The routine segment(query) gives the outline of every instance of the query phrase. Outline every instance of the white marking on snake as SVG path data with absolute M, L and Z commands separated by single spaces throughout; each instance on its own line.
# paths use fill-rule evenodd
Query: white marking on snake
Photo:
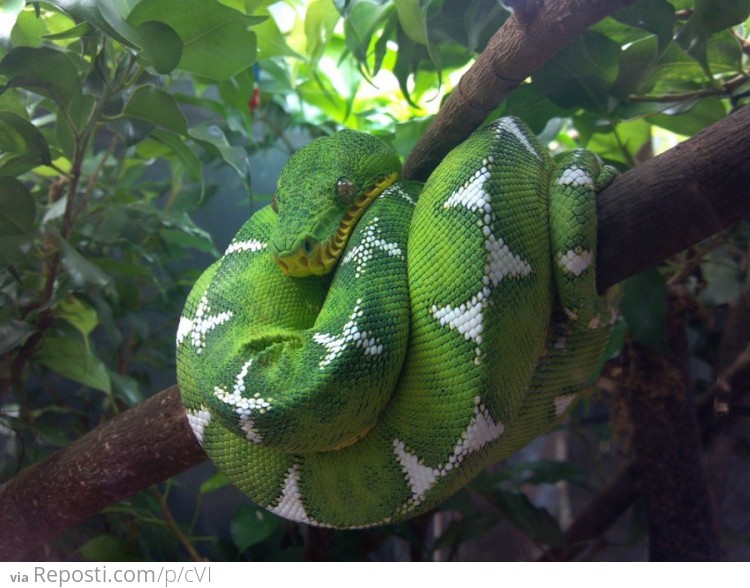
M 443 207 L 447 209 L 462 206 L 473 212 L 484 209 L 485 204 L 490 201 L 490 196 L 484 189 L 484 185 L 490 178 L 490 173 L 485 165 L 495 161 L 490 155 L 485 161 L 483 167 L 478 170 L 457 190 L 444 202 Z
M 342 260 L 342 265 L 356 261 L 355 276 L 357 279 L 363 274 L 367 264 L 375 255 L 377 249 L 384 252 L 389 256 L 403 258 L 403 252 L 397 243 L 390 243 L 381 237 L 381 231 L 379 227 L 379 220 L 376 216 L 364 229 L 362 239 L 360 243 L 348 251 Z
M 233 311 L 223 311 L 214 315 L 210 315 L 211 307 L 208 303 L 207 294 L 204 293 L 195 312 L 195 317 L 191 320 L 181 316 L 177 337 L 178 343 L 190 333 L 191 339 L 191 343 L 199 355 L 206 346 L 206 337 L 207 333 L 216 327 L 230 320 L 233 316 Z
M 394 448 L 394 452 L 407 478 L 413 496 L 420 497 L 424 495 L 435 483 L 440 474 L 440 469 L 425 466 L 423 460 L 416 455 L 407 451 L 404 442 L 394 438 L 393 444 Z
M 569 394 L 567 395 L 559 396 L 554 399 L 555 417 L 558 417 L 564 413 L 575 400 L 577 396 L 576 394 Z
M 590 265 L 592 261 L 592 255 L 590 251 L 584 250 L 580 251 L 570 250 L 563 254 L 558 254 L 558 265 L 561 269 L 570 273 L 577 277 L 581 275 Z
M 236 413 L 239 417 L 239 427 L 244 432 L 247 439 L 255 443 L 262 443 L 262 437 L 255 427 L 255 424 L 251 417 L 254 413 L 263 414 L 273 408 L 267 399 L 260 398 L 260 393 L 255 393 L 253 397 L 249 398 L 243 396 L 245 389 L 244 380 L 252 361 L 248 361 L 243 365 L 239 374 L 237 375 L 235 384 L 231 393 L 218 386 L 214 387 L 214 396 L 222 402 L 234 408 Z
M 319 368 L 323 369 L 341 354 L 348 343 L 353 343 L 355 348 L 362 348 L 364 355 L 378 355 L 382 353 L 383 347 L 378 338 L 370 336 L 369 332 L 359 330 L 357 319 L 362 317 L 363 312 L 360 307 L 363 299 L 358 299 L 348 322 L 344 324 L 341 335 L 336 336 L 328 333 L 317 333 L 313 334 L 313 340 L 326 348 L 327 352 L 319 363 Z
M 298 466 L 296 464 L 290 467 L 284 482 L 284 486 L 277 506 L 273 507 L 268 507 L 270 511 L 282 517 L 301 523 L 309 523 L 311 522 L 305 510 L 302 500 L 302 495 L 299 486 L 299 479 L 300 475 Z
M 415 206 L 417 204 L 412 197 L 402 188 L 398 185 L 394 185 L 385 190 L 378 198 L 384 198 L 394 194 L 399 197 L 407 201 L 411 206 Z
M 237 375 L 235 384 L 233 388 L 233 393 L 239 395 L 245 392 L 246 388 L 244 382 L 244 380 L 248 372 L 249 368 L 252 364 L 252 358 L 243 364 L 243 365 L 239 374 Z
M 502 238 L 498 238 L 491 232 L 495 217 L 492 209 L 491 196 L 485 189 L 485 184 L 490 178 L 490 168 L 494 163 L 494 158 L 489 156 L 483 160 L 480 168 L 442 204 L 445 209 L 463 207 L 479 215 L 478 225 L 481 229 L 487 254 L 487 260 L 484 272 L 484 286 L 468 300 L 456 307 L 450 304 L 443 306 L 434 305 L 430 308 L 432 314 L 440 324 L 456 330 L 468 340 L 473 341 L 475 345 L 475 363 L 480 365 L 482 353 L 480 347 L 482 341 L 484 310 L 489 304 L 490 286 L 495 287 L 506 277 L 524 277 L 532 272 L 530 264 L 512 252 Z M 529 142 L 528 147 L 533 149 Z
M 187 418 L 190 426 L 196 438 L 201 445 L 203 445 L 203 439 L 204 431 L 210 422 L 211 418 L 210 412 L 203 405 L 201 408 L 196 410 L 190 409 L 186 409 Z
M 512 252 L 502 239 L 490 234 L 485 243 L 485 247 L 489 254 L 489 259 L 485 274 L 488 275 L 493 286 L 497 286 L 506 276 L 517 277 L 521 277 L 531 274 L 531 265 Z
M 177 333 L 176 338 L 177 345 L 181 344 L 187 335 L 191 332 L 193 323 L 192 320 L 188 319 L 187 317 L 181 316 L 179 321 Z
M 523 132 L 513 120 L 508 118 L 502 118 L 493 124 L 498 134 L 503 131 L 509 132 L 533 155 L 538 159 L 541 159 L 540 155 Z
M 427 466 L 422 458 L 408 450 L 404 442 L 396 438 L 393 442 L 395 456 L 401 466 L 412 493 L 412 497 L 400 508 L 403 513 L 418 507 L 426 493 L 433 487 L 438 480 L 460 465 L 463 460 L 470 454 L 478 451 L 488 444 L 500 438 L 504 432 L 505 428 L 501 422 L 494 422 L 487 408 L 482 402 L 480 396 L 476 396 L 474 400 L 474 413 L 466 428 L 458 438 L 451 454 L 446 462 L 436 467 Z
M 593 190 L 595 186 L 594 179 L 584 170 L 574 165 L 563 170 L 563 172 L 557 180 L 556 184 L 560 185 L 577 187 L 581 186 L 585 186 Z
M 433 305 L 431 309 L 431 313 L 439 322 L 441 326 L 447 326 L 458 331 L 468 340 L 472 340 L 477 346 L 481 344 L 482 340 L 483 326 L 483 310 L 487 305 L 487 297 L 489 294 L 489 288 L 484 288 L 483 291 L 474 296 L 468 301 L 455 308 L 451 305 L 440 307 Z
M 496 423 L 493 421 L 488 409 L 481 401 L 481 397 L 475 396 L 475 409 L 474 414 L 466 430 L 462 434 L 461 439 L 456 445 L 454 449 L 454 455 L 459 462 L 470 453 L 478 451 L 487 444 L 501 437 L 505 429 L 504 425 L 500 422 Z
M 241 241 L 230 243 L 224 255 L 228 255 L 232 253 L 251 251 L 252 252 L 257 252 L 266 248 L 267 244 L 255 239 L 250 239 L 252 240 Z

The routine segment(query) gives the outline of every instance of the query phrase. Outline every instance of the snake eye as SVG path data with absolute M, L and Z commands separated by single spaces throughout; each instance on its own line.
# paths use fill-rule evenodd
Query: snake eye
M 278 204 L 276 195 L 274 194 L 271 201 L 271 206 L 275 213 L 278 214 Z
M 336 192 L 341 202 L 345 204 L 349 204 L 353 203 L 357 195 L 357 188 L 354 182 L 345 177 L 343 177 L 336 181 Z

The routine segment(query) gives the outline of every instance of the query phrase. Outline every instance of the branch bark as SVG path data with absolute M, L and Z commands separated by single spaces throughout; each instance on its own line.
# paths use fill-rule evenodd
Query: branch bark
M 207 459 L 190 428 L 180 399 L 178 387 L 173 385 L 135 407 L 104 423 L 66 448 L 44 460 L 26 468 L 0 489 L 0 527 L 4 531 L 0 544 L 0 560 L 15 560 L 72 526 L 99 512 L 104 508 L 183 471 Z
M 619 176 L 601 195 L 598 201 L 599 218 L 597 280 L 599 288 L 603 290 L 734 224 L 750 212 L 750 108 L 745 107 L 670 150 Z
M 632 4 L 634 0 L 527 0 L 523 2 L 504 2 L 517 7 L 512 15 L 490 40 L 487 46 L 471 68 L 463 75 L 455 91 L 450 94 L 433 121 L 412 151 L 404 164 L 403 172 L 404 178 L 424 181 L 448 152 L 460 143 L 482 124 L 490 112 L 499 106 L 512 90 L 540 68 L 563 47 L 598 21 L 620 9 Z
M 642 497 L 648 525 L 650 561 L 716 561 L 720 558 L 721 547 L 715 514 L 701 455 L 700 434 L 695 401 L 688 371 L 688 346 L 685 328 L 685 310 L 678 297 L 672 296 L 667 323 L 667 344 L 672 355 L 661 354 L 636 343 L 627 344 L 624 353 L 627 376 L 622 380 L 620 393 L 629 414 L 632 431 L 631 437 L 635 453 L 635 467 L 638 471 Z
M 745 108 L 668 152 L 620 176 L 599 197 L 599 226 L 598 285 L 602 290 L 727 227 L 750 212 L 750 109 Z M 0 551 L 1 559 L 16 559 L 63 531 L 114 503 L 207 459 L 189 428 L 176 386 L 172 386 L 135 408 L 106 423 L 48 459 L 27 468 L 0 489 L 0 525 L 5 535 Z M 497 34 L 466 79 L 452 96 L 407 163 L 408 177 L 425 177 L 448 150 L 468 135 L 517 83 L 536 69 L 558 49 L 592 23 L 630 1 L 598 0 L 562 0 L 548 3 L 539 14 L 516 13 L 500 31 L 510 36 L 504 44 Z M 492 55 L 499 51 L 504 57 Z

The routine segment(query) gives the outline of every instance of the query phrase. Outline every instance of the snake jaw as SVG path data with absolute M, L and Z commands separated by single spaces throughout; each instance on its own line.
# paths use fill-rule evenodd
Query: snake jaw
M 333 236 L 323 241 L 311 236 L 306 236 L 298 240 L 290 250 L 271 253 L 273 258 L 284 274 L 295 277 L 307 277 L 313 275 L 324 275 L 332 271 L 337 263 L 352 231 L 366 209 L 380 194 L 397 180 L 398 172 L 392 172 L 380 177 L 371 185 L 353 202 L 340 221 L 337 229 Z

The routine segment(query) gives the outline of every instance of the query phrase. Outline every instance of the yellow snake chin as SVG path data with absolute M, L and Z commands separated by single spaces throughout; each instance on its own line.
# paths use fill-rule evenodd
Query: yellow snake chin
M 351 206 L 342 219 L 334 235 L 328 239 L 319 243 L 308 252 L 300 248 L 291 254 L 275 260 L 284 274 L 294 277 L 307 277 L 313 275 L 324 275 L 329 273 L 334 269 L 357 222 L 370 204 L 391 185 L 398 179 L 398 172 L 392 172 L 378 180 L 361 195 Z

